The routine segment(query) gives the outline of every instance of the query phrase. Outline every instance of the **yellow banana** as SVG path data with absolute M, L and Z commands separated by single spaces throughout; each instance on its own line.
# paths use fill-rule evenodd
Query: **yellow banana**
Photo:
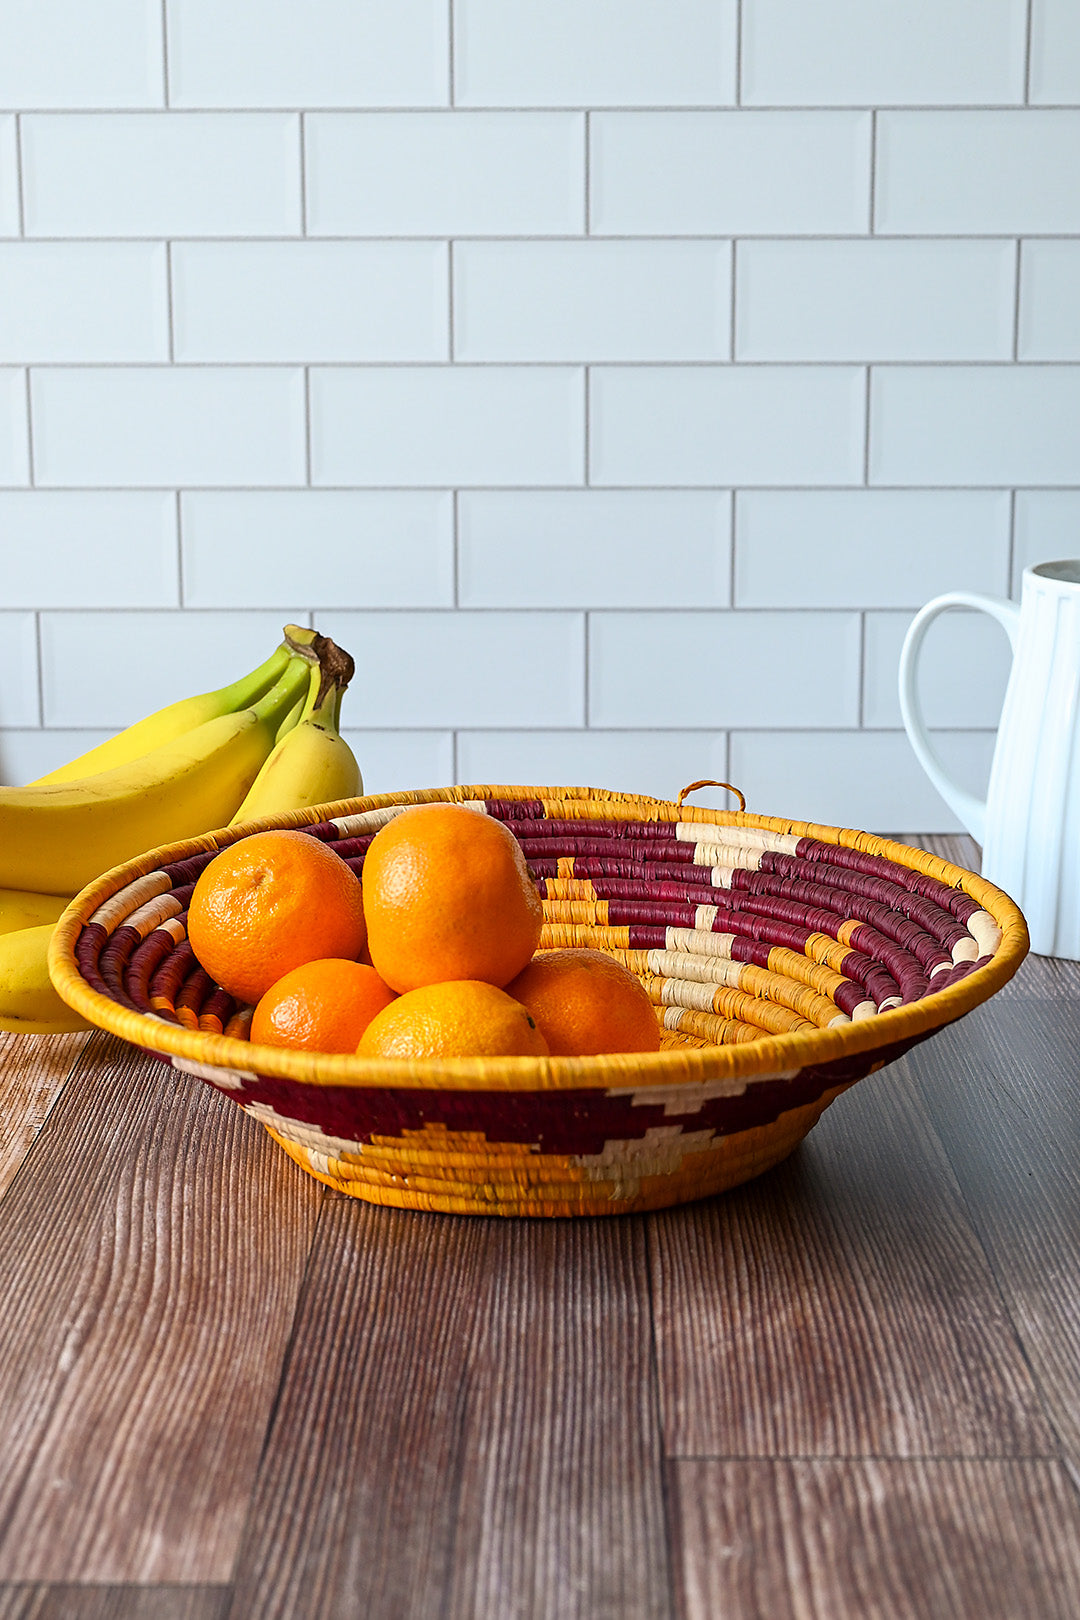
M 318 661 L 312 668 L 307 702 L 298 723 L 277 742 L 232 820 L 234 825 L 291 810 L 353 797 L 363 793 L 362 775 L 353 752 L 338 731 L 341 700 L 354 671 L 353 659 L 329 639 L 316 635 L 311 645 Z
M 0 889 L 0 936 L 58 920 L 70 900 L 70 896 L 47 894 L 34 891 L 15 889 Z
M 157 845 L 189 837 L 229 823 L 275 743 L 277 730 L 310 675 L 309 662 L 291 656 L 279 681 L 253 705 L 215 718 L 131 762 L 72 783 L 0 789 L 0 885 L 60 894 L 72 894 L 111 867 Z
M 170 742 L 212 719 L 246 709 L 264 695 L 281 678 L 295 650 L 283 642 L 263 664 L 241 679 L 218 690 L 182 699 L 140 720 L 111 738 L 30 784 L 35 787 L 76 781 L 129 763 Z
M 0 936 L 0 1030 L 28 1034 L 62 1033 L 91 1029 L 91 1025 L 64 1003 L 52 985 L 47 967 L 47 953 L 53 930 L 53 923 L 46 923 Z

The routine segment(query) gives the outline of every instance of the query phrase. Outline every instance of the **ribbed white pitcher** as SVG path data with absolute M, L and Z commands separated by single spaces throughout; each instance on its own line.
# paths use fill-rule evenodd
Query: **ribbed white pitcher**
M 1080 559 L 1042 563 L 1024 570 L 1021 604 L 958 591 L 934 598 L 916 615 L 905 638 L 899 662 L 899 697 L 904 724 L 915 754 L 938 791 L 983 848 L 982 875 L 1012 896 L 1026 916 L 1033 953 L 1080 960 Z M 985 803 L 949 779 L 927 736 L 916 689 L 916 665 L 923 638 L 931 621 L 949 606 L 981 609 L 996 618 L 1007 631 L 1014 653 L 999 726 Z

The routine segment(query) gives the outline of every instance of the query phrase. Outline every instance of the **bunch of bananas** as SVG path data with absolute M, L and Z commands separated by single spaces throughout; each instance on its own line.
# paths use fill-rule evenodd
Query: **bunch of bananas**
M 0 1030 L 53 1034 L 90 1027 L 61 1001 L 48 978 L 47 953 L 53 926 L 77 892 L 108 869 L 154 847 L 230 825 L 358 795 L 364 790 L 357 761 L 338 730 L 342 696 L 355 670 L 351 657 L 326 637 L 290 624 L 281 644 L 263 664 L 233 684 L 171 704 L 26 787 L 0 789 Z

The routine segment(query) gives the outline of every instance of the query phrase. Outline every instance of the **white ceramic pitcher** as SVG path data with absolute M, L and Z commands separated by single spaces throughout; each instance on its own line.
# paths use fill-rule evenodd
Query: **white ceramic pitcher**
M 1026 916 L 1033 953 L 1080 960 L 1080 559 L 1041 563 L 1024 570 L 1021 604 L 964 592 L 951 592 L 931 600 L 915 617 L 904 641 L 899 664 L 899 697 L 904 724 L 915 754 L 938 791 L 983 848 L 982 875 L 1012 896 Z M 985 803 L 949 779 L 927 736 L 916 689 L 917 659 L 928 625 L 943 610 L 953 606 L 981 609 L 999 620 L 1011 640 L 1013 661 L 1000 721 Z

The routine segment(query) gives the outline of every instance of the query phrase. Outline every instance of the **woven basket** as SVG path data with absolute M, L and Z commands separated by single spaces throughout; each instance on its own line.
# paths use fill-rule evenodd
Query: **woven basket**
M 864 833 L 582 788 L 474 786 L 362 798 L 217 832 L 144 855 L 106 874 L 76 898 L 55 930 L 49 967 L 59 993 L 87 1019 L 221 1089 L 263 1124 L 293 1159 L 321 1181 L 373 1202 L 427 1210 L 512 1215 L 598 1214 L 656 1209 L 723 1191 L 783 1160 L 841 1091 L 985 1000 L 1010 978 L 1027 952 L 1027 931 L 1016 905 L 989 883 L 932 855 Z M 545 902 L 541 948 L 587 944 L 610 951 L 642 978 L 664 1031 L 660 1052 L 578 1058 L 366 1059 L 253 1046 L 246 1039 L 250 1017 L 195 963 L 183 924 L 195 878 L 218 850 L 257 829 L 297 826 L 332 844 L 358 873 L 375 830 L 408 804 L 464 801 L 508 824 L 520 840 Z

